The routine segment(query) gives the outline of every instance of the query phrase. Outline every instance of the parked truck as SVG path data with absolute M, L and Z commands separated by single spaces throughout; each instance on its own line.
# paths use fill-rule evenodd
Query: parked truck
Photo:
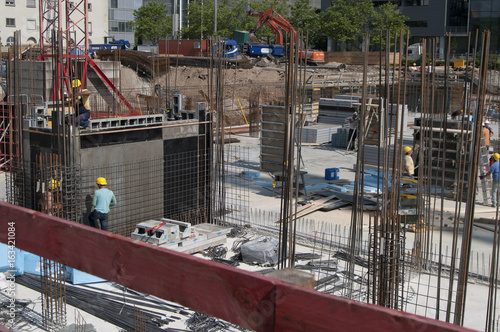
M 408 47 L 408 59 L 412 61 L 415 61 L 419 59 L 422 53 L 422 47 L 420 43 L 416 43 L 411 45 Z
M 121 39 L 119 40 L 111 41 L 107 43 L 101 44 L 90 44 L 89 47 L 89 51 L 91 54 L 99 51 L 100 50 L 121 49 L 126 50 L 130 50 L 130 45 L 129 41 Z

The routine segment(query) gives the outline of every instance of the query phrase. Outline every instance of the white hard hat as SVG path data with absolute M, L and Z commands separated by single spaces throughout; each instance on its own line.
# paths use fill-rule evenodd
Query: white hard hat
M 489 122 L 490 121 L 486 120 L 485 119 L 484 124 L 489 124 Z
M 354 111 L 353 116 L 357 116 L 357 112 L 355 112 Z

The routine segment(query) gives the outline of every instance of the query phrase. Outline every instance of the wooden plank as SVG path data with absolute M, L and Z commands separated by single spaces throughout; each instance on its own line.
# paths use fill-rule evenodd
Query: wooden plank
M 375 332 L 396 331 L 472 331 L 462 327 L 377 306 L 359 303 L 306 289 L 274 279 L 203 259 L 161 248 L 83 225 L 23 208 L 0 202 L 0 242 L 15 241 L 16 247 L 77 269 L 123 285 L 132 289 L 163 298 L 256 331 L 359 331 L 364 329 Z
M 331 196 L 323 197 L 317 200 L 311 201 L 308 203 L 297 209 L 297 211 L 295 215 L 296 218 L 299 218 L 314 212 L 330 204 L 329 201 L 337 197 L 334 195 L 329 195 Z M 281 219 L 275 222 L 280 224 Z

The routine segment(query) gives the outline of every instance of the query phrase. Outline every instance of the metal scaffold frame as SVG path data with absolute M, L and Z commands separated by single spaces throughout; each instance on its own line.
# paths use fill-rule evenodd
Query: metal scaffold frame
M 40 60 L 53 59 L 56 66 L 55 69 L 59 79 L 54 79 L 54 85 L 53 100 L 62 99 L 63 95 L 60 84 L 64 84 L 67 91 L 71 92 L 71 79 L 76 76 L 85 83 L 87 66 L 89 62 L 88 51 L 89 47 L 88 42 L 88 0 L 75 1 L 61 0 L 39 0 L 40 39 Z M 70 59 L 79 59 L 83 60 L 83 65 L 81 75 L 75 72 L 74 64 Z

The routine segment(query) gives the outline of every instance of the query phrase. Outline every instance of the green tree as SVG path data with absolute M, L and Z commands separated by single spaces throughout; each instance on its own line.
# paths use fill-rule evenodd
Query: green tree
M 385 4 L 380 6 L 374 11 L 371 23 L 371 31 L 370 44 L 375 45 L 379 45 L 381 40 L 380 35 L 380 31 L 390 30 L 392 35 L 390 39 L 393 39 L 394 33 L 398 33 L 398 38 L 400 30 L 404 31 L 404 37 L 409 28 L 404 22 L 409 18 L 405 16 L 397 9 L 397 5 L 396 5 L 389 2 Z M 382 38 L 382 44 L 385 44 L 385 31 Z
M 362 40 L 364 34 L 369 31 L 369 24 L 374 12 L 373 3 L 369 0 L 332 0 L 332 4 L 321 16 L 321 30 L 325 35 L 329 37 L 334 41 L 341 42 L 354 41 L 358 41 Z
M 141 43 L 146 40 L 152 42 L 153 44 L 157 44 L 159 39 L 166 37 L 172 33 L 172 23 L 171 16 L 167 16 L 168 11 L 165 4 L 159 3 L 156 1 L 151 1 L 135 10 L 134 11 L 134 21 L 131 22 L 131 27 L 135 29 L 135 36 L 136 44 Z
M 269 0 L 260 0 L 250 1 L 247 0 L 240 2 L 252 11 L 263 12 L 273 8 L 277 12 L 284 17 L 288 17 L 290 12 L 290 6 L 289 1 Z
M 182 31 L 182 38 L 198 39 L 201 37 L 205 39 L 211 36 L 218 36 L 228 38 L 232 38 L 233 30 L 246 30 L 251 23 L 251 19 L 247 14 L 244 7 L 237 4 L 229 0 L 217 0 L 217 30 L 214 34 L 214 4 L 213 0 L 197 0 L 189 3 L 187 18 L 188 24 Z
M 316 8 L 312 7 L 309 0 L 296 0 L 290 11 L 290 19 L 289 21 L 296 31 L 300 31 L 303 35 L 305 39 L 307 34 L 309 45 L 313 48 L 319 46 L 317 45 L 322 44 L 322 40 L 320 19 L 320 15 Z

